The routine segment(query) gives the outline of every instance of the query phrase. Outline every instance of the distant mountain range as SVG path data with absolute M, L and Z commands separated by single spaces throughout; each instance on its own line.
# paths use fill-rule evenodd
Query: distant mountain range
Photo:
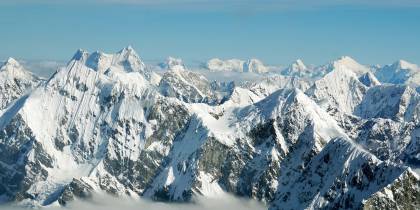
M 153 69 L 144 63 L 132 47 L 127 47 L 114 54 L 78 50 L 70 61 L 47 79 L 39 78 L 27 70 L 13 58 L 9 58 L 0 68 L 0 92 L 2 99 L 0 106 L 0 200 L 30 207 L 65 205 L 76 199 L 88 199 L 96 193 L 106 193 L 119 197 L 143 197 L 158 201 L 190 201 L 195 196 L 214 197 L 223 196 L 225 192 L 266 203 L 268 209 L 420 209 L 420 179 L 417 173 L 420 167 L 420 95 L 417 89 L 420 83 L 418 66 L 402 60 L 382 67 L 361 65 L 353 59 L 345 56 L 321 66 L 306 66 L 301 59 L 274 73 L 259 60 L 228 60 L 212 59 L 203 66 L 210 71 L 247 72 L 260 74 L 261 78 L 254 81 L 232 82 L 211 81 L 198 71 L 190 71 L 181 59 L 169 58 Z M 154 72 L 156 67 L 164 71 Z

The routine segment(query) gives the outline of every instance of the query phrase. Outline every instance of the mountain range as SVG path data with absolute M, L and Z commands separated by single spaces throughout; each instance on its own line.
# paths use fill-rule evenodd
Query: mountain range
M 89 199 L 97 193 L 105 193 L 120 197 L 142 197 L 156 201 L 175 202 L 190 202 L 197 196 L 216 198 L 226 192 L 237 196 L 261 201 L 270 209 L 420 209 L 420 120 L 419 67 L 402 60 L 383 67 L 361 65 L 351 57 L 345 56 L 321 66 L 307 66 L 299 59 L 277 74 L 269 74 L 267 68 L 258 60 L 212 60 L 207 63 L 208 70 L 265 73 L 263 78 L 255 81 L 233 82 L 211 81 L 198 71 L 190 71 L 180 59 L 169 58 L 158 66 L 165 71 L 157 73 L 147 66 L 133 48 L 127 47 L 114 54 L 78 50 L 65 67 L 59 69 L 48 79 L 39 78 L 10 57 L 0 68 L 0 93 L 2 97 L 0 108 L 0 202 L 11 202 L 22 206 L 37 207 L 56 205 L 64 206 L 77 199 Z

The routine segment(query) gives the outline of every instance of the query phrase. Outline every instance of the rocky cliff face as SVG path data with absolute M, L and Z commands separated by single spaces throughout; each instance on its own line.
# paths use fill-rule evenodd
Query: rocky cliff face
M 364 210 L 383 209 L 407 209 L 411 210 L 418 209 L 420 203 L 418 198 L 420 197 L 419 180 L 418 175 L 409 170 L 401 174 L 396 180 L 379 191 L 370 196 L 368 199 L 364 200 L 362 205 Z

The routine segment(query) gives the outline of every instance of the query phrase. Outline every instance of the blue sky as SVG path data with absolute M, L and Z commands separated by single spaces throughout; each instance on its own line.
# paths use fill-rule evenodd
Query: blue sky
M 244 58 L 256 57 L 269 64 L 287 64 L 298 58 L 302 58 L 306 63 L 321 64 L 343 55 L 348 55 L 363 63 L 378 64 L 387 64 L 401 58 L 420 64 L 420 1 L 410 0 L 394 1 L 390 0 L 354 1 L 327 0 L 315 1 L 303 0 L 299 1 L 283 0 L 226 0 L 197 0 L 157 0 L 153 1 L 145 0 L 87 0 L 61 1 L 43 0 L 34 1 L 24 0 L 17 1 L 7 0 L 0 0 L 0 59 L 12 56 L 20 59 L 39 60 L 68 60 L 79 47 L 91 51 L 98 50 L 108 52 L 113 52 L 131 44 L 145 60 L 159 60 L 169 56 L 179 57 L 189 62 L 202 61 L 215 57 L 226 58 Z

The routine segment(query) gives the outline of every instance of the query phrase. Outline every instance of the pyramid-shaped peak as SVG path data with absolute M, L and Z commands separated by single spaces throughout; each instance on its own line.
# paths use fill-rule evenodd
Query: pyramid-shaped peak
M 2 69 L 11 67 L 16 68 L 20 67 L 21 66 L 19 62 L 15 59 L 11 57 L 10 57 L 3 63 L 2 68 Z
M 133 55 L 137 57 L 138 57 L 137 53 L 136 52 L 132 46 L 130 45 L 128 45 L 128 46 L 122 49 L 118 52 L 118 54 L 123 55 Z
M 15 64 L 19 64 L 19 62 L 15 59 L 11 57 L 9 57 L 6 61 L 6 63 Z
M 22 79 L 33 80 L 33 78 L 32 74 L 25 69 L 23 65 L 22 65 L 15 59 L 11 57 L 10 57 L 2 64 L 4 65 L 0 65 L 0 70 L 2 73 L 6 72 L 7 76 L 8 74 L 9 79 L 18 79 L 16 78 Z
M 359 76 L 365 73 L 370 71 L 369 68 L 359 63 L 354 59 L 348 56 L 343 56 L 338 59 L 333 61 L 331 64 L 332 69 L 329 70 L 336 69 L 345 69 L 350 70 L 355 73 Z
M 15 59 L 11 57 L 10 57 L 6 60 L 5 64 L 20 65 L 18 61 Z

